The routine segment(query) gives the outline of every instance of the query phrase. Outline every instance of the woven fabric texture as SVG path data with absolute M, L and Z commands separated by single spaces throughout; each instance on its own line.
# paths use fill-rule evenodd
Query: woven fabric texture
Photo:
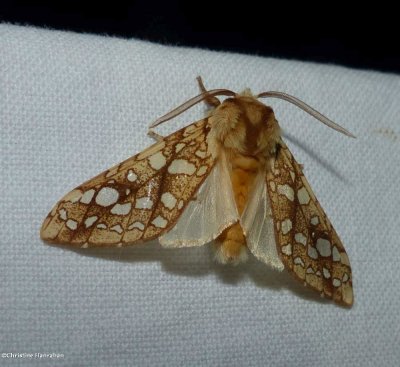
M 63 353 L 63 359 L 31 358 L 29 366 L 108 366 L 398 366 L 400 358 L 400 255 L 399 248 L 400 146 L 400 76 L 369 71 L 359 71 L 341 67 L 185 48 L 160 46 L 140 41 L 55 31 L 2 24 L 0 28 L 0 141 L 1 145 L 0 258 L 0 338 L 1 366 L 14 353 Z M 201 74 L 208 89 L 227 88 L 237 91 L 249 86 L 254 92 L 278 90 L 297 96 L 354 133 L 358 139 L 348 138 L 324 126 L 300 110 L 284 101 L 268 100 L 283 128 L 285 139 L 297 160 L 305 166 L 305 174 L 345 245 L 353 268 L 355 304 L 349 311 L 321 299 L 286 274 L 273 271 L 254 259 L 236 268 L 213 263 L 208 246 L 191 249 L 167 250 L 154 243 L 124 249 L 74 250 L 44 245 L 39 238 L 40 225 L 50 209 L 70 189 L 148 146 L 152 141 L 146 134 L 148 123 L 199 92 L 194 78 Z M 203 116 L 204 107 L 200 105 L 160 128 L 161 132 L 168 133 Z M 28 357 L 17 356 L 11 365 L 26 365 Z

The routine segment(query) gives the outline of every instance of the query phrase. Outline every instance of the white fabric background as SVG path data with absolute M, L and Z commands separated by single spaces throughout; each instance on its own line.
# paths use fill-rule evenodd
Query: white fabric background
M 400 76 L 332 66 L 149 44 L 145 42 L 4 25 L 0 26 L 1 207 L 0 212 L 0 352 L 29 353 L 63 353 L 65 357 L 59 360 L 0 360 L 0 364 L 20 365 L 173 366 L 398 366 L 400 355 L 399 177 L 400 169 Z M 227 88 L 237 91 L 250 86 L 254 92 L 281 90 L 301 98 L 354 133 L 358 139 L 350 139 L 325 127 L 303 112 L 283 101 L 269 100 L 286 134 L 288 143 L 298 161 L 304 164 L 307 177 L 345 244 L 353 267 L 355 304 L 351 311 L 320 299 L 285 273 L 274 272 L 255 260 L 238 267 L 224 267 L 213 263 L 207 248 L 166 250 L 154 243 L 121 250 L 74 251 L 43 244 L 39 238 L 40 223 L 58 199 L 72 188 L 105 169 L 143 149 L 153 141 L 146 136 L 147 124 L 198 92 L 195 77 L 201 74 L 208 88 Z M 203 107 L 199 106 L 165 126 L 165 132 L 202 117 Z

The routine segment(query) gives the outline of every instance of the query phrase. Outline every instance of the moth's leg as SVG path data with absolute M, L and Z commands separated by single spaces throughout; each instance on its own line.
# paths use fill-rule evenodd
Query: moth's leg
M 149 127 L 147 134 L 149 136 L 154 139 L 158 142 L 163 140 L 164 138 L 163 136 L 155 132 L 154 129 L 150 128 Z
M 204 100 L 208 108 L 213 109 L 219 106 L 221 103 L 218 99 L 217 97 L 208 95 L 207 96 Z M 200 91 L 203 93 L 208 94 L 208 92 L 205 87 L 203 83 L 202 78 L 199 76 L 196 78 L 199 86 Z

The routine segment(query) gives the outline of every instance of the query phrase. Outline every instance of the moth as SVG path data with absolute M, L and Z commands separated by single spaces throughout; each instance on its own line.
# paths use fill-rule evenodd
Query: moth
M 126 246 L 157 238 L 162 246 L 172 248 L 198 246 L 215 241 L 215 259 L 221 263 L 236 264 L 246 260 L 249 252 L 261 261 L 278 270 L 286 269 L 296 278 L 326 297 L 342 305 L 351 306 L 353 302 L 352 277 L 349 259 L 339 237 L 312 191 L 302 171 L 302 166 L 298 164 L 282 139 L 281 130 L 271 107 L 265 105 L 258 100 L 265 97 L 280 98 L 296 105 L 330 127 L 349 136 L 353 135 L 295 97 L 279 92 L 266 92 L 254 95 L 248 90 L 238 93 L 225 89 L 206 90 L 200 77 L 197 78 L 202 93 L 150 124 L 149 134 L 158 141 L 142 152 L 109 169 L 72 190 L 57 203 L 44 221 L 40 234 L 44 241 L 84 248 L 99 246 Z M 203 100 L 210 108 L 208 116 L 165 137 L 156 134 L 153 128 L 178 115 Z M 222 103 L 216 96 L 228 97 Z

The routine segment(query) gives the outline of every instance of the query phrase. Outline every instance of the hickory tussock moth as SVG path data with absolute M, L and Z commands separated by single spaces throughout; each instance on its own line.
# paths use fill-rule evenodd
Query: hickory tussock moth
M 271 108 L 259 102 L 257 98 L 268 97 L 281 98 L 293 103 L 329 126 L 347 135 L 351 134 L 296 98 L 279 92 L 266 92 L 254 96 L 248 90 L 240 94 L 224 89 L 207 91 L 198 77 L 202 93 L 159 119 L 151 125 L 150 134 L 158 140 L 154 145 L 77 187 L 59 201 L 46 218 L 41 229 L 41 236 L 44 241 L 81 247 L 104 246 L 123 246 L 157 238 L 164 247 L 198 246 L 216 240 L 216 259 L 223 263 L 237 263 L 246 259 L 248 250 L 260 260 L 279 270 L 285 268 L 297 278 L 325 296 L 340 304 L 351 306 L 353 302 L 352 279 L 349 259 L 339 238 L 312 191 L 298 164 L 282 139 L 279 125 Z M 165 137 L 155 134 L 152 128 L 172 118 L 203 100 L 213 108 L 207 117 Z M 216 96 L 229 96 L 221 103 Z

